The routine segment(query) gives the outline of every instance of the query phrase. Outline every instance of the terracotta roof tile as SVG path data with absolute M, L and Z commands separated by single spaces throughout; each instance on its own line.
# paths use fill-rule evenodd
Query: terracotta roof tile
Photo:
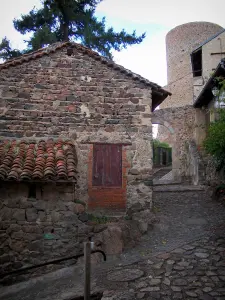
M 76 170 L 77 160 L 75 147 L 71 141 L 53 140 L 50 139 L 46 141 L 35 141 L 31 142 L 25 141 L 10 140 L 0 141 L 0 180 L 13 180 L 18 181 L 22 180 L 35 181 L 55 181 L 59 180 L 74 181 L 76 178 Z
M 151 87 L 153 90 L 158 92 L 162 94 L 162 97 L 166 98 L 168 95 L 172 94 L 161 87 L 155 83 L 150 81 L 147 79 L 127 69 L 122 66 L 115 63 L 111 60 L 98 54 L 98 53 L 80 44 L 72 42 L 59 42 L 48 46 L 50 47 L 43 48 L 31 53 L 25 54 L 15 59 L 9 60 L 2 64 L 0 64 L 0 70 L 8 68 L 8 67 L 17 65 L 27 61 L 36 59 L 41 57 L 45 55 L 48 55 L 57 51 L 65 47 L 74 48 L 79 51 L 87 55 L 116 70 L 129 76 L 133 79 L 139 81 L 144 84 Z

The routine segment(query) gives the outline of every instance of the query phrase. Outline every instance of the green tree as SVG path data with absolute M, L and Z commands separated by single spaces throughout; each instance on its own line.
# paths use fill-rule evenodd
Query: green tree
M 155 148 L 159 147 L 166 148 L 170 148 L 169 144 L 168 144 L 164 142 L 159 141 L 158 139 L 153 139 L 153 147 Z
M 225 170 L 225 109 L 220 107 L 222 103 L 222 106 L 225 102 L 224 94 L 225 92 L 225 79 L 220 77 L 215 79 L 218 83 L 218 88 L 219 86 L 217 97 L 217 103 L 220 103 L 219 107 L 214 109 L 215 111 L 216 117 L 217 115 L 215 122 L 211 123 L 208 130 L 207 136 L 203 144 L 206 151 L 209 154 L 214 158 L 215 165 L 217 170 L 219 171 L 223 169 Z
M 21 52 L 21 51 L 14 49 L 11 48 L 10 42 L 5 36 L 2 40 L 2 42 L 0 44 L 0 58 L 7 59 L 14 58 L 19 56 L 24 53 Z
M 125 48 L 129 45 L 138 44 L 142 42 L 145 37 L 145 33 L 137 37 L 135 30 L 130 34 L 123 30 L 121 32 L 117 32 L 111 27 L 106 29 L 106 22 L 105 18 L 99 20 L 95 15 L 96 6 L 103 0 L 42 0 L 42 7 L 39 9 L 33 9 L 27 14 L 13 21 L 15 29 L 22 34 L 33 33 L 31 37 L 27 42 L 28 48 L 24 51 L 32 51 L 53 43 L 56 42 L 69 41 L 77 41 L 90 48 L 98 52 L 102 55 L 112 59 L 112 49 L 119 51 Z M 0 58 L 7 59 L 15 56 L 14 50 L 11 49 L 8 44 L 7 50 L 0 45 Z

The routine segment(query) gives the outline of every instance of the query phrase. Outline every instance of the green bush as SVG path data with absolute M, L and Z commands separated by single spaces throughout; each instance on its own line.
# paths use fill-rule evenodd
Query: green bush
M 207 153 L 211 155 L 214 159 L 215 164 L 217 171 L 224 170 L 225 170 L 225 109 L 221 108 L 218 108 L 214 110 L 217 116 L 217 117 L 216 121 L 210 124 L 208 131 L 207 136 L 204 142 L 203 141 L 203 145 Z M 219 94 L 220 94 L 225 91 L 225 79 L 223 78 L 217 78 L 218 84 L 220 89 Z
M 159 147 L 166 148 L 170 148 L 169 144 L 165 143 L 166 142 L 161 142 L 157 139 L 153 139 L 153 147 L 155 148 Z
M 218 111 L 219 119 L 210 125 L 209 127 L 207 136 L 203 144 L 206 151 L 208 153 L 212 155 L 214 159 L 216 167 L 218 171 L 222 169 L 225 165 L 225 111 L 221 109 Z

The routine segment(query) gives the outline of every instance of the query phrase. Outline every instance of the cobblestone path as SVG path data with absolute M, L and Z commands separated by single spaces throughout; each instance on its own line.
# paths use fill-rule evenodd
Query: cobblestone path
M 112 287 L 118 291 L 116 294 L 110 290 L 104 292 L 104 300 L 129 299 L 147 299 L 151 300 L 158 299 L 166 300 L 175 299 L 185 299 L 220 300 L 225 299 L 225 239 L 222 237 L 212 237 L 199 240 L 176 249 L 169 253 L 165 253 L 141 262 L 127 266 L 120 266 L 108 273 L 107 277 L 98 278 L 104 283 L 104 286 Z
M 171 191 L 155 192 L 154 201 L 160 221 L 153 230 L 144 236 L 139 246 L 124 253 L 119 259 L 111 260 L 93 267 L 92 272 L 92 293 L 100 292 L 104 294 L 101 300 L 135 300 L 142 299 L 149 300 L 160 299 L 164 300 L 183 299 L 218 300 L 225 300 L 225 208 L 219 203 L 213 202 L 207 191 L 199 191 L 190 187 L 189 190 Z M 0 300 L 75 300 L 83 294 L 84 271 L 79 267 L 73 266 L 13 286 L 0 288 Z

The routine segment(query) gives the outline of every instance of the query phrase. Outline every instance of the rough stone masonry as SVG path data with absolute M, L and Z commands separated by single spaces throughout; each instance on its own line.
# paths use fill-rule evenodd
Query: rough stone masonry
M 147 83 L 136 76 L 136 80 L 123 69 L 117 70 L 110 67 L 110 62 L 99 61 L 99 55 L 93 55 L 94 51 L 81 51 L 79 47 L 72 48 L 72 55 L 68 55 L 68 46 L 63 45 L 48 53 L 44 50 L 24 57 L 11 63 L 7 62 L 0 67 L 0 81 L 1 113 L 0 137 L 7 138 L 23 139 L 48 137 L 55 138 L 71 138 L 76 146 L 78 158 L 78 170 L 79 176 L 76 191 L 76 197 L 81 200 L 87 202 L 88 198 L 87 188 L 88 184 L 88 157 L 92 150 L 92 144 L 96 142 L 107 143 L 119 143 L 124 145 L 123 149 L 126 153 L 123 168 L 123 178 L 127 183 L 127 208 L 137 202 L 144 206 L 150 207 L 151 199 L 151 189 L 149 185 L 152 173 L 152 150 L 151 146 L 152 134 L 151 124 L 152 98 L 152 90 L 161 88 L 155 84 Z M 165 93 L 163 99 L 167 96 L 166 91 L 160 90 Z
M 96 53 L 84 47 L 74 44 L 65 43 L 47 49 L 43 49 L 6 63 L 0 66 L 0 139 L 22 140 L 29 142 L 29 140 L 68 139 L 73 142 L 76 148 L 78 162 L 77 169 L 78 174 L 76 186 L 69 187 L 74 191 L 67 192 L 68 187 L 64 189 L 56 184 L 44 184 L 42 196 L 35 197 L 33 201 L 28 200 L 29 187 L 24 183 L 2 183 L 0 192 L 3 198 L 1 204 L 2 237 L 5 242 L 3 253 L 5 262 L 10 262 L 12 258 L 7 256 L 7 248 L 17 259 L 12 261 L 21 265 L 21 254 L 28 250 L 26 258 L 32 256 L 32 262 L 35 262 L 35 252 L 39 261 L 40 255 L 46 247 L 39 249 L 40 244 L 48 245 L 48 251 L 44 250 L 46 255 L 51 253 L 55 248 L 59 249 L 56 255 L 62 255 L 64 251 L 68 254 L 71 248 L 78 247 L 70 241 L 82 230 L 84 235 L 86 229 L 77 218 L 74 206 L 75 199 L 84 203 L 88 203 L 90 195 L 92 159 L 93 143 L 120 144 L 123 150 L 122 163 L 123 184 L 121 190 L 122 196 L 124 200 L 122 208 L 120 195 L 115 190 L 100 188 L 96 194 L 96 203 L 105 203 L 105 199 L 110 196 L 112 201 L 108 201 L 108 208 L 118 208 L 129 209 L 136 208 L 140 210 L 151 208 L 152 196 L 151 180 L 152 172 L 152 132 L 151 123 L 152 101 L 157 94 L 161 101 L 169 94 L 156 85 L 107 60 L 103 59 Z M 46 235 L 56 234 L 59 239 L 55 242 L 42 238 L 47 229 Z M 55 232 L 55 225 L 60 223 L 59 232 Z M 18 185 L 16 195 L 14 184 Z M 42 236 L 38 239 L 39 229 Z

